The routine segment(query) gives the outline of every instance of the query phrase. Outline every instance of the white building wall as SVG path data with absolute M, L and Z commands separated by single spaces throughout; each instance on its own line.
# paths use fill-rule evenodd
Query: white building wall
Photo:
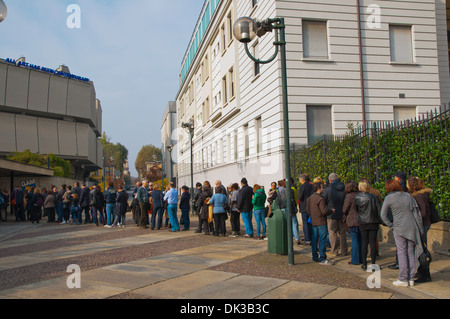
M 194 153 L 194 181 L 200 181 L 221 179 L 224 184 L 239 182 L 242 177 L 247 177 L 251 185 L 257 183 L 269 187 L 270 182 L 284 178 L 282 97 L 281 84 L 281 67 L 279 59 L 267 65 L 261 65 L 261 74 L 254 76 L 254 63 L 247 55 L 242 45 L 236 41 L 226 43 L 227 48 L 224 53 L 221 37 L 221 27 L 230 11 L 234 21 L 241 16 L 263 19 L 271 17 L 285 17 L 286 23 L 289 108 L 291 143 L 308 144 L 307 106 L 327 105 L 331 107 L 331 127 L 333 135 L 347 133 L 349 122 L 361 124 L 363 117 L 361 98 L 361 80 L 358 31 L 358 9 L 356 0 L 278 1 L 261 1 L 253 8 L 248 0 L 223 0 L 219 8 L 190 71 L 178 94 L 177 103 L 185 96 L 190 83 L 201 86 L 195 88 L 196 95 L 193 103 L 188 105 L 186 112 L 190 117 L 179 118 L 178 125 L 194 116 L 195 122 Z M 394 120 L 394 106 L 414 106 L 419 114 L 440 105 L 449 87 L 446 81 L 445 54 L 438 55 L 438 36 L 442 40 L 444 33 L 436 35 L 436 16 L 443 18 L 435 10 L 441 0 L 389 1 L 361 0 L 361 28 L 366 120 L 371 121 Z M 327 32 L 329 57 L 325 59 L 306 58 L 304 54 L 303 25 L 305 20 L 327 21 Z M 414 60 L 409 64 L 391 63 L 389 24 L 411 25 Z M 180 135 L 178 156 L 180 165 L 179 186 L 190 185 L 190 149 L 188 133 L 184 131 Z M 235 97 L 225 104 L 222 87 L 222 79 L 232 67 L 235 75 Z M 274 49 L 274 34 L 268 34 L 258 40 L 259 58 L 265 60 L 272 56 Z M 367 24 L 372 17 L 367 7 L 376 4 L 381 10 L 379 28 L 372 29 Z M 195 80 L 201 73 L 200 66 L 206 54 L 208 54 L 210 76 L 205 83 Z M 210 121 L 204 123 L 201 117 L 203 101 L 208 98 L 211 105 Z M 257 122 L 263 130 L 261 152 L 257 152 Z M 254 42 L 249 45 L 251 52 Z

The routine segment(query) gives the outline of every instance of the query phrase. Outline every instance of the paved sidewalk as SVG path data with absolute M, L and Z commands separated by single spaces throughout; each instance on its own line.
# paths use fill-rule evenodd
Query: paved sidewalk
M 28 223 L 14 224 L 0 224 L 0 299 L 7 299 L 173 299 L 344 299 L 450 299 L 450 257 L 433 254 L 432 272 L 433 282 L 406 288 L 396 288 L 392 284 L 399 272 L 386 268 L 393 261 L 395 252 L 393 245 L 380 244 L 381 289 L 370 289 L 364 286 L 369 275 L 358 266 L 348 265 L 349 256 L 332 258 L 336 265 L 330 266 L 320 266 L 311 262 L 311 251 L 309 246 L 295 246 L 296 266 L 287 265 L 287 256 L 275 256 L 267 254 L 267 241 L 238 238 L 214 238 L 190 231 L 173 233 L 166 230 L 156 231 L 137 231 L 134 225 L 112 230 L 88 225 L 79 226 L 47 224 L 32 225 Z M 72 273 L 61 272 L 61 266 L 69 267 L 64 263 L 82 261 L 88 257 L 95 259 L 98 255 L 99 267 L 90 265 L 86 271 L 81 265 L 81 289 L 69 289 L 67 283 Z M 44 265 L 50 267 L 58 265 L 58 271 L 47 274 L 47 280 L 32 280 L 27 284 L 14 283 L 12 278 Z M 135 257 L 129 254 L 139 250 L 149 252 Z M 57 243 L 66 240 L 70 245 L 59 247 Z M 115 262 L 113 256 L 128 255 Z M 179 243 L 186 246 L 176 248 Z

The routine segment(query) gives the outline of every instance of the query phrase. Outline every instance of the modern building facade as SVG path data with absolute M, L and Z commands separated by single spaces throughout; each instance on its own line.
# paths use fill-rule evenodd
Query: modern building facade
M 284 154 L 281 73 L 281 64 L 279 58 L 270 64 L 257 64 L 248 57 L 242 44 L 235 40 L 232 33 L 234 21 L 243 16 L 259 19 L 285 17 L 286 23 L 289 109 L 291 143 L 310 145 L 323 135 L 346 134 L 350 123 L 360 124 L 372 121 L 391 121 L 412 118 L 450 101 L 449 50 L 447 35 L 448 24 L 445 0 L 376 1 L 362 0 L 275 1 L 237 0 L 206 0 L 181 66 L 179 90 L 176 99 L 178 129 L 185 123 L 194 120 L 194 181 L 220 180 L 225 184 L 239 182 L 245 176 L 251 184 L 259 184 L 268 188 L 270 183 L 284 178 Z M 190 139 L 187 130 L 177 129 L 179 185 L 190 185 Z M 250 52 L 257 58 L 267 60 L 274 52 L 274 35 L 270 33 L 249 43 Z
M 9 59 L 0 59 L 0 156 L 4 157 L 11 153 L 29 150 L 33 153 L 48 154 L 53 154 L 70 161 L 72 166 L 72 178 L 76 180 L 87 180 L 91 172 L 103 167 L 103 149 L 100 140 L 102 129 L 102 110 L 100 101 L 96 97 L 94 83 L 88 79 L 71 74 L 68 66 L 61 66 L 55 70 L 30 64 L 23 57 L 17 60 Z
M 170 101 L 167 106 L 162 119 L 161 130 L 162 155 L 163 157 L 162 162 L 163 178 L 171 181 L 176 182 L 177 158 L 177 144 L 176 140 L 177 116 L 177 109 L 175 101 Z

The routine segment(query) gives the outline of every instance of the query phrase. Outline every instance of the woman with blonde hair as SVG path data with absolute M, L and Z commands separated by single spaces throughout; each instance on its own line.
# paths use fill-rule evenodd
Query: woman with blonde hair
M 368 247 L 370 244 L 371 258 L 372 266 L 376 263 L 377 250 L 376 247 L 376 241 L 380 222 L 381 224 L 380 213 L 381 208 L 378 198 L 374 195 L 370 193 L 370 184 L 365 180 L 361 180 L 358 185 L 359 193 L 355 197 L 355 205 L 358 215 L 358 222 L 361 235 L 361 258 L 363 263 L 362 268 L 363 270 L 367 270 L 367 263 Z

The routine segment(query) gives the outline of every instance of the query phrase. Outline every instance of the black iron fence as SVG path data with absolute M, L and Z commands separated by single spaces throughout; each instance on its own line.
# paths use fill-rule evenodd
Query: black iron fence
M 358 182 L 360 178 L 368 178 L 372 186 L 376 188 L 385 196 L 384 184 L 387 180 L 392 178 L 397 171 L 403 171 L 409 176 L 415 176 L 425 181 L 426 186 L 433 190 L 432 198 L 436 204 L 443 220 L 450 221 L 450 142 L 448 132 L 450 121 L 450 105 L 444 105 L 417 118 L 401 122 L 367 122 L 364 127 L 349 123 L 349 133 L 338 136 L 324 136 L 322 140 L 312 146 L 298 145 L 291 145 L 291 162 L 293 175 L 298 176 L 302 173 L 306 173 L 312 177 L 319 177 L 324 178 L 333 172 L 338 174 L 342 181 L 354 180 Z

